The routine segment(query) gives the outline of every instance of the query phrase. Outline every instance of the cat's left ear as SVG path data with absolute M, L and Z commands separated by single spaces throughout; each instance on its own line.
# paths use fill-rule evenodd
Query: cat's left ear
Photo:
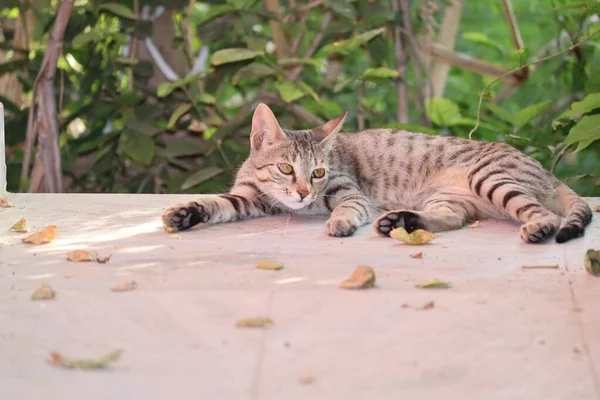
M 323 141 L 331 136 L 335 136 L 341 129 L 348 112 L 346 111 L 340 116 L 336 118 L 331 120 L 324 124 L 318 127 L 314 130 L 316 136 L 319 141 Z

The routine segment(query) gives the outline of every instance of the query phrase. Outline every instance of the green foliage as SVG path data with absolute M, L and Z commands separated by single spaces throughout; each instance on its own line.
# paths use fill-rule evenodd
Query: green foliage
M 365 128 L 386 127 L 466 137 L 477 121 L 479 93 L 493 78 L 451 67 L 443 97 L 421 101 L 428 77 L 414 74 L 422 62 L 411 59 L 418 32 L 425 31 L 431 22 L 420 19 L 420 1 L 411 1 L 411 18 L 415 35 L 403 36 L 408 64 L 406 75 L 401 75 L 396 65 L 393 29 L 403 23 L 403 14 L 392 12 L 388 1 L 327 0 L 306 12 L 302 8 L 311 2 L 296 1 L 293 10 L 286 0 L 280 0 L 280 16 L 267 11 L 264 0 L 217 0 L 193 2 L 191 9 L 188 1 L 139 1 L 140 10 L 147 4 L 164 4 L 172 13 L 173 29 L 136 19 L 133 1 L 91 0 L 76 3 L 67 31 L 55 81 L 63 170 L 71 192 L 205 193 L 223 190 L 231 183 L 237 167 L 247 157 L 252 107 L 261 100 L 270 104 L 286 129 L 305 129 L 349 111 L 345 131 L 359 129 L 359 111 Z M 465 1 L 456 50 L 507 69 L 519 68 L 586 39 L 586 44 L 528 68 L 529 78 L 510 92 L 502 83 L 493 84 L 484 95 L 479 127 L 473 139 L 507 142 L 535 158 L 583 195 L 600 195 L 600 39 L 600 24 L 588 22 L 590 17 L 600 11 L 598 0 L 512 0 L 525 48 L 515 52 L 500 1 Z M 29 49 L 16 48 L 10 31 L 0 49 L 13 57 L 0 64 L 0 75 L 15 73 L 29 96 L 39 70 L 58 2 L 45 1 L 36 11 L 36 22 Z M 0 93 L 7 112 L 9 190 L 19 191 L 28 106 L 9 103 L 7 93 Z M 132 58 L 124 49 L 145 48 L 144 40 L 154 32 L 155 40 L 164 35 L 180 57 L 165 60 L 179 73 L 179 79 L 167 81 L 154 61 L 141 53 Z M 397 85 L 403 83 L 408 87 L 409 123 L 397 122 Z M 280 22 L 287 48 L 274 50 L 273 20 Z M 0 13 L 0 18 L 16 20 L 20 14 L 18 1 Z M 193 69 L 202 48 L 209 51 L 202 69 Z M 439 27 L 446 2 L 439 1 L 440 10 L 432 16 Z

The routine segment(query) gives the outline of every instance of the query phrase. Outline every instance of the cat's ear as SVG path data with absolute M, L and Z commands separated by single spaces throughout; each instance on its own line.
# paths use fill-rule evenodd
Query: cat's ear
M 346 111 L 340 116 L 336 118 L 331 120 L 315 129 L 314 131 L 316 136 L 319 141 L 325 141 L 328 137 L 333 136 L 338 133 L 341 129 L 348 112 Z
M 255 110 L 252 121 L 252 128 L 250 141 L 252 150 L 259 150 L 264 144 L 269 145 L 285 139 L 286 137 L 271 109 L 263 103 L 260 103 Z

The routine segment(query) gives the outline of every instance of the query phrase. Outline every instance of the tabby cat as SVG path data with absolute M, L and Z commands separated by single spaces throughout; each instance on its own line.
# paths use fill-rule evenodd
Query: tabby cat
M 176 205 L 167 209 L 161 217 L 166 228 L 184 230 L 201 223 L 221 223 L 281 213 L 332 213 L 326 224 L 326 234 L 339 237 L 350 236 L 361 226 L 375 219 L 374 228 L 379 235 L 388 236 L 393 228 L 404 227 L 409 233 L 419 228 L 435 232 L 460 228 L 472 220 L 488 218 L 511 218 L 521 222 L 520 236 L 527 243 L 539 243 L 556 234 L 556 242 L 562 243 L 582 235 L 592 216 L 591 208 L 574 192 L 545 170 L 538 162 L 505 143 L 490 143 L 389 129 L 375 129 L 352 133 L 339 133 L 347 113 L 312 130 L 294 131 L 282 129 L 268 106 L 261 104 L 255 110 L 252 123 L 250 156 L 239 169 L 235 183 L 228 194 L 203 195 L 190 203 Z M 561 217 L 566 217 L 561 229 Z

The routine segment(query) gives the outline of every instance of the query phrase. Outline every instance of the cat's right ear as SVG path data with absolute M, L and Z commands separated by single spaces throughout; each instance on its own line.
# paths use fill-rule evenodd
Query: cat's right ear
M 252 128 L 250 140 L 252 150 L 259 150 L 264 145 L 270 145 L 285 139 L 286 137 L 271 109 L 265 103 L 260 103 L 255 110 L 252 121 Z

